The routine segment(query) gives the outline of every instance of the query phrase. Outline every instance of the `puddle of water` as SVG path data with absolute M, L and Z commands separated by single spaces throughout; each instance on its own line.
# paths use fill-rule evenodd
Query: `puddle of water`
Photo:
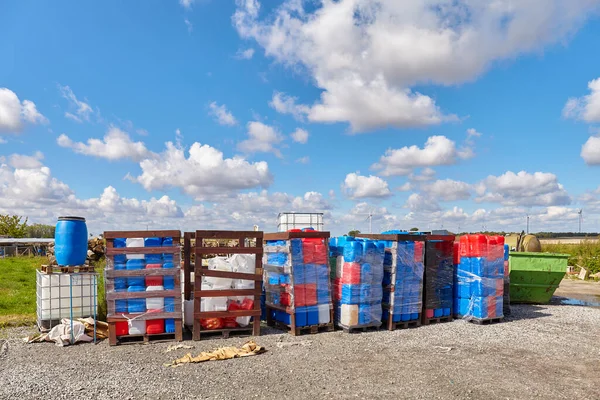
M 579 306 L 596 307 L 600 307 L 600 298 L 589 298 L 585 299 L 567 298 L 564 298 L 560 299 L 559 303 L 563 305 L 575 305 Z M 596 297 L 598 296 L 593 296 Z

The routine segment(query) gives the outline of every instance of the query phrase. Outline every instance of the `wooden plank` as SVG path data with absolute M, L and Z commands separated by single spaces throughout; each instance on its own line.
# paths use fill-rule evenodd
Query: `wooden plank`
M 154 291 L 132 292 L 112 292 L 106 293 L 106 300 L 132 299 L 152 298 L 167 297 L 177 297 L 181 296 L 181 292 L 178 290 L 165 290 L 161 291 Z
M 236 240 L 248 238 L 259 238 L 263 237 L 263 231 L 233 231 L 211 230 L 197 230 L 195 234 L 195 239 L 213 239 Z
M 106 253 L 107 255 L 130 254 L 137 254 L 135 255 L 144 254 L 164 254 L 162 253 L 171 254 L 175 254 L 180 253 L 181 249 L 179 245 L 174 246 L 160 247 L 141 247 L 107 248 Z
M 129 319 L 143 320 L 170 319 L 181 320 L 183 316 L 181 312 L 161 313 L 157 313 L 135 314 L 126 314 L 128 313 L 120 314 L 112 314 L 107 316 L 107 323 L 116 322 L 125 322 Z
M 206 319 L 207 318 L 221 318 L 238 317 L 249 316 L 260 317 L 261 313 L 261 310 L 233 310 L 229 311 L 205 311 L 194 313 L 194 318 Z
M 201 276 L 214 277 L 227 278 L 245 280 L 262 281 L 263 279 L 262 273 L 259 274 L 241 273 L 225 271 L 209 270 L 205 268 L 201 268 L 203 269 L 196 270 L 195 273 L 196 276 Z
M 105 276 L 108 278 L 130 277 L 163 276 L 176 276 L 176 277 L 180 275 L 180 268 L 149 268 L 151 269 L 127 270 L 105 270 Z
M 454 242 L 456 239 L 456 237 L 451 235 L 424 235 L 427 237 L 427 241 L 443 241 Z
M 195 247 L 195 252 L 196 256 L 208 255 L 231 254 L 248 254 L 263 255 L 263 249 L 256 247 L 246 247 L 242 248 L 238 247 Z
M 185 232 L 184 235 L 184 250 L 183 248 L 184 262 L 183 266 L 184 272 L 184 300 L 190 300 L 191 298 L 191 244 L 192 232 Z
M 298 238 L 303 238 L 310 239 L 308 238 L 316 239 L 314 238 L 324 239 L 328 239 L 330 236 L 330 232 L 280 232 L 276 233 L 265 233 L 262 239 L 266 241 L 275 240 L 286 240 Z
M 148 230 L 146 231 L 105 231 L 103 235 L 104 239 L 127 238 L 139 238 L 162 237 L 172 237 L 174 243 L 180 240 L 181 236 L 181 231 L 177 230 Z
M 229 289 L 225 290 L 196 290 L 194 293 L 194 298 L 205 297 L 213 297 L 246 296 L 255 296 L 256 292 L 255 289 Z

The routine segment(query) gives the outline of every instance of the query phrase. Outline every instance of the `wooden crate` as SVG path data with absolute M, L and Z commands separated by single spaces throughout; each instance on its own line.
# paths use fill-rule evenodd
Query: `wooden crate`
M 154 230 L 150 231 L 113 231 L 103 232 L 106 240 L 106 248 L 107 266 L 114 266 L 114 256 L 125 254 L 173 254 L 173 268 L 129 270 L 115 270 L 107 267 L 105 271 L 105 290 L 109 313 L 106 318 L 109 325 L 109 345 L 115 345 L 127 342 L 145 342 L 161 340 L 182 340 L 182 315 L 180 265 L 180 244 L 181 232 L 174 230 Z M 174 276 L 174 290 L 169 290 L 146 292 L 114 292 L 114 278 L 145 277 L 151 276 Z M 116 300 L 122 300 L 146 298 L 158 298 L 161 297 L 174 297 L 175 312 L 148 312 L 141 315 L 135 314 L 109 312 L 116 309 L 115 304 Z M 138 320 L 175 319 L 175 333 L 130 335 L 116 336 L 116 322 L 125 322 L 134 317 Z M 114 239 L 121 238 L 151 238 L 153 237 L 171 237 L 173 241 L 173 246 L 159 247 L 136 247 L 114 248 Z
M 384 293 L 390 293 L 390 303 L 382 303 L 382 307 L 385 315 L 387 310 L 388 319 L 383 321 L 382 327 L 391 331 L 397 329 L 420 326 L 421 312 L 419 314 L 419 318 L 416 320 L 402 321 L 393 322 L 393 315 L 394 299 L 392 296 L 395 290 L 396 265 L 394 263 L 391 274 L 392 274 L 392 284 L 383 287 Z M 413 242 L 423 242 L 423 253 L 425 250 L 425 246 L 426 236 L 407 233 L 405 234 L 359 234 L 357 237 L 375 240 L 398 242 L 410 241 Z M 386 252 L 394 250 L 390 248 L 386 248 Z
M 331 332 L 335 330 L 334 319 L 334 311 L 330 300 L 330 322 L 325 324 L 320 324 L 304 326 L 296 326 L 296 317 L 294 308 L 287 307 L 270 304 L 266 304 L 267 318 L 267 325 L 271 327 L 289 332 L 291 335 L 296 336 L 304 334 L 315 334 L 321 332 Z M 329 253 L 329 244 L 330 232 L 312 231 L 306 232 L 288 232 L 264 233 L 264 241 L 279 241 L 283 240 L 287 241 L 291 239 L 323 239 L 326 249 L 327 258 Z M 282 311 L 287 313 L 290 317 L 290 325 L 273 319 L 273 311 Z M 328 260 L 326 265 L 330 268 Z M 330 298 L 332 293 L 330 287 Z
M 184 233 L 184 271 L 186 283 L 184 285 L 185 299 L 191 299 L 191 285 L 188 281 L 193 268 L 194 280 L 194 289 L 193 294 L 194 306 L 193 329 L 193 340 L 200 340 L 203 334 L 219 331 L 225 337 L 232 333 L 251 332 L 255 336 L 260 336 L 260 317 L 261 313 L 260 304 L 262 278 L 263 232 L 251 231 L 236 231 L 198 230 L 194 233 Z M 223 271 L 209 270 L 207 266 L 203 266 L 202 260 L 217 255 L 231 255 L 234 254 L 255 254 L 255 274 Z M 211 311 L 201 311 L 201 299 L 205 297 L 228 297 L 231 296 L 254 296 L 254 306 L 252 310 Z M 247 280 L 255 281 L 255 289 L 201 290 L 202 277 L 214 277 Z M 199 320 L 209 318 L 231 318 L 234 317 L 254 317 L 248 328 L 236 328 L 210 331 L 212 330 L 203 330 Z M 191 239 L 195 240 L 193 251 L 195 258 L 193 265 L 191 261 Z M 235 247 L 223 246 L 220 241 L 237 242 Z M 215 247 L 215 239 L 220 245 Z

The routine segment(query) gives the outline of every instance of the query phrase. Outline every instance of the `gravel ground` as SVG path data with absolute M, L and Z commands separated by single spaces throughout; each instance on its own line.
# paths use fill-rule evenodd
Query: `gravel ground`
M 195 349 L 164 353 L 169 343 L 110 347 L 106 341 L 96 345 L 86 344 L 62 348 L 49 343 L 27 345 L 21 341 L 32 329 L 16 328 L 0 331 L 1 338 L 8 338 L 8 350 L 2 353 L 0 341 L 0 399 L 68 399 L 84 396 L 91 399 L 173 399 L 208 398 L 212 399 L 285 398 L 387 398 L 396 397 L 422 399 L 600 399 L 600 349 L 597 336 L 600 329 L 600 309 L 576 306 L 513 306 L 513 316 L 502 324 L 479 326 L 460 321 L 392 332 L 382 331 L 347 335 L 341 332 L 294 337 L 269 329 L 255 340 L 269 351 L 254 357 L 169 368 L 162 365 L 191 351 L 194 355 L 224 345 L 242 345 L 246 338 L 204 340 L 200 342 L 185 341 Z M 281 342 L 306 344 L 278 346 Z

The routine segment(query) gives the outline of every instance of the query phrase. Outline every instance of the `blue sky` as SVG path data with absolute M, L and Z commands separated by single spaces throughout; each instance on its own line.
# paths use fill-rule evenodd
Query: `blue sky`
M 579 209 L 584 209 L 584 231 L 600 230 L 600 137 L 600 86 L 599 1 L 582 0 L 512 3 L 432 0 L 399 4 L 392 1 L 280 2 L 175 0 L 138 2 L 62 2 L 53 4 L 28 1 L 3 3 L 0 18 L 0 122 L 0 212 L 30 216 L 30 221 L 52 223 L 58 215 L 73 213 L 87 217 L 91 231 L 156 226 L 185 229 L 247 229 L 255 224 L 273 231 L 278 211 L 324 211 L 327 228 L 338 234 L 353 228 L 367 230 L 366 214 L 373 213 L 374 229 L 443 228 L 458 230 L 503 229 L 509 231 L 524 229 L 526 214 L 531 216 L 532 230 L 577 230 Z

